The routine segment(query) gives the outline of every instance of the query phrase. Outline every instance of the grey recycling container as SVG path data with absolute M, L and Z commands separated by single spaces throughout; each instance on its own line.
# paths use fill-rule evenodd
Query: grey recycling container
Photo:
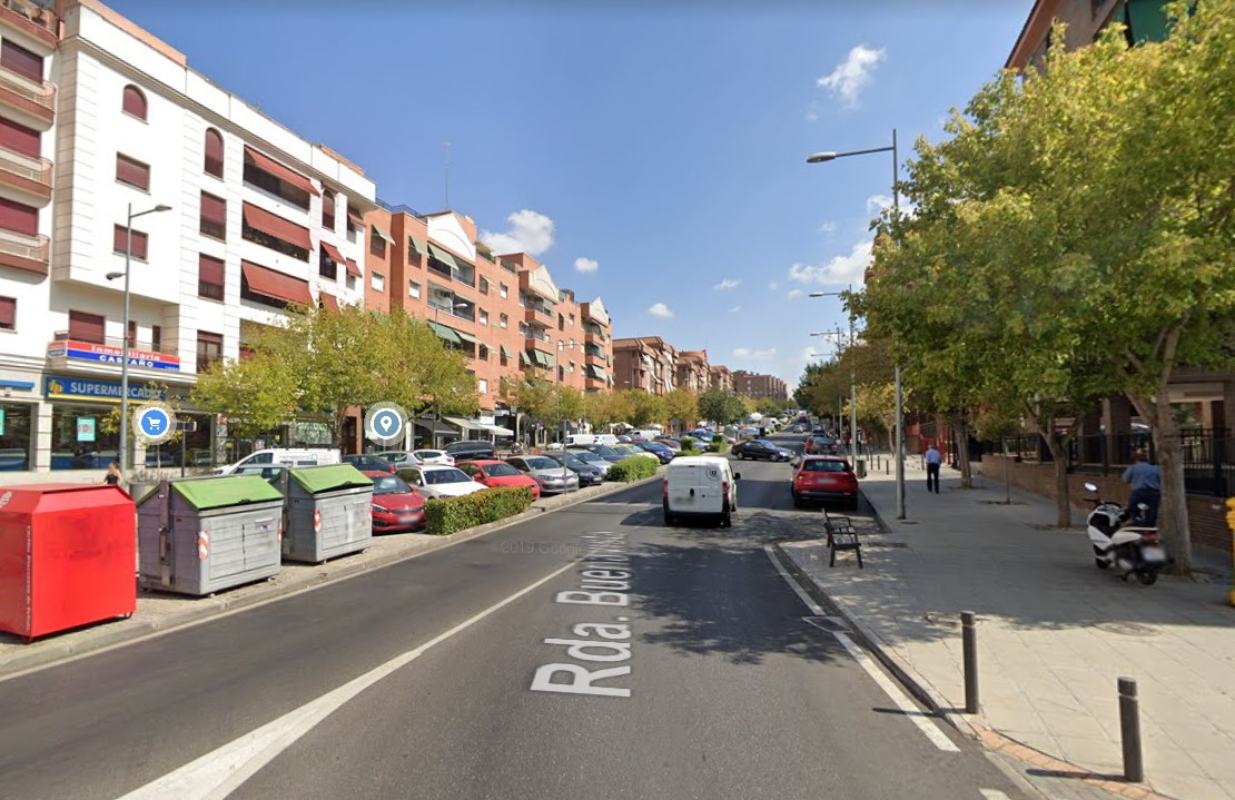
M 372 481 L 350 464 L 291 468 L 282 477 L 282 487 L 285 498 L 285 533 L 282 545 L 282 558 L 292 561 L 315 563 L 365 549 L 372 541 Z
M 274 576 L 281 567 L 279 538 L 282 524 L 283 494 L 257 475 L 238 475 L 165 481 L 141 500 L 138 509 L 139 577 L 142 587 L 198 596 Z

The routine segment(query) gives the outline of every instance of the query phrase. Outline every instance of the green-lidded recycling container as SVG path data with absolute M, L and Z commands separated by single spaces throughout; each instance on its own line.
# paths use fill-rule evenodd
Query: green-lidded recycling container
M 274 486 L 255 474 L 166 480 L 142 500 L 138 508 L 139 572 L 141 585 L 145 588 L 199 596 L 274 576 L 281 567 L 280 548 L 283 496 Z
M 282 545 L 283 558 L 292 561 L 315 563 L 366 549 L 372 541 L 372 480 L 349 464 L 290 468 L 283 477 L 283 492 L 285 496 L 285 533 Z

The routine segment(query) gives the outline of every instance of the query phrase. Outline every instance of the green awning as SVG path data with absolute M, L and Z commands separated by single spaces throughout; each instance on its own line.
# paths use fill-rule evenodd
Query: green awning
M 476 337 L 462 331 L 454 330 L 455 334 L 464 342 L 475 345 L 479 343 Z
M 433 258 L 434 258 L 455 270 L 459 269 L 458 265 L 450 253 L 430 242 L 428 245 L 429 251 Z
M 371 480 L 350 464 L 323 466 L 290 469 L 291 476 L 307 491 L 313 494 L 340 489 L 373 485 Z
M 597 366 L 588 364 L 587 367 L 588 371 L 592 377 L 601 380 L 605 380 L 607 376 L 605 371 L 601 368 Z
M 282 500 L 282 494 L 259 475 L 238 475 L 207 479 L 173 482 L 172 487 L 192 506 L 199 511 L 229 506 L 271 501 Z
M 426 254 L 428 252 L 426 242 L 415 237 L 409 236 L 409 242 L 414 250 L 422 255 Z
M 463 343 L 459 333 L 453 329 L 449 327 L 429 320 L 428 324 L 440 338 L 451 344 L 457 345 Z
M 511 353 L 505 345 L 499 345 L 501 356 L 508 359 L 511 358 Z
M 374 224 L 372 227 L 375 232 L 390 245 L 394 246 L 394 241 L 390 234 L 378 225 Z
M 526 366 L 531 366 L 532 362 L 531 359 L 526 351 L 520 351 L 520 361 L 521 365 Z
M 553 360 L 551 356 L 539 350 L 532 350 L 531 355 L 538 366 L 545 368 L 552 368 L 553 364 Z

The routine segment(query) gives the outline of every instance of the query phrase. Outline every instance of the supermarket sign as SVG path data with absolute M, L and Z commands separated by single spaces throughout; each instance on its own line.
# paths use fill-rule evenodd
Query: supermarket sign
M 48 376 L 44 381 L 44 393 L 47 399 L 62 399 L 89 400 L 97 402 L 121 402 L 121 386 L 120 382 L 90 380 L 74 378 Z M 128 388 L 130 400 L 146 401 L 165 400 L 167 395 L 164 390 L 149 386 L 130 383 Z
M 48 357 L 121 365 L 123 357 L 122 348 L 113 346 L 68 339 L 51 342 L 48 347 Z M 130 348 L 128 354 L 128 366 L 161 370 L 180 371 L 180 359 L 176 355 Z

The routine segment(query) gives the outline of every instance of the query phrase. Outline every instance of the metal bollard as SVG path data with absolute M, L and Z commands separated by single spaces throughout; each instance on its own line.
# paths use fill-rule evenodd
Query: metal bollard
M 1137 696 L 1137 683 L 1133 678 L 1119 677 L 1118 682 L 1119 705 L 1124 774 L 1125 781 L 1137 783 L 1144 781 L 1144 775 L 1139 718 L 1139 704 Z
M 970 714 L 977 714 L 979 710 L 979 693 L 975 614 L 971 611 L 961 611 L 962 623 L 963 653 L 965 700 L 965 713 Z

